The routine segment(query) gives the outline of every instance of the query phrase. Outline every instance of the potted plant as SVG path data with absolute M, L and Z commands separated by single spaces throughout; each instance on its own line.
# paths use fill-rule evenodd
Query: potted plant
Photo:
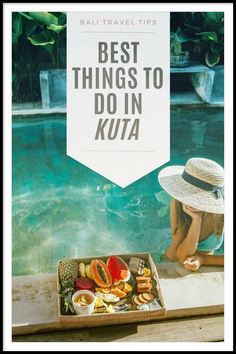
M 60 99 L 65 99 L 65 78 L 66 56 L 66 31 L 64 30 L 66 26 L 66 15 L 62 13 L 34 12 L 15 12 L 12 16 L 12 37 L 13 59 L 13 74 L 12 78 L 13 82 L 13 101 L 26 101 L 30 102 L 37 101 L 40 97 L 40 90 L 42 98 L 42 105 L 45 106 L 45 92 L 48 91 L 56 97 L 59 93 Z M 57 90 L 49 88 L 45 90 L 39 82 L 39 75 L 41 71 L 43 72 L 54 73 L 52 82 Z M 58 85 L 56 80 L 60 80 Z
M 170 39 L 170 66 L 173 67 L 183 67 L 188 66 L 189 62 L 189 52 L 187 51 L 183 51 L 182 47 L 182 43 L 186 41 L 184 40 L 182 40 L 178 35 L 179 29 L 175 32 L 171 32 Z
M 171 27 L 173 31 L 176 31 L 176 37 L 180 43 L 186 42 L 186 49 L 189 53 L 191 59 L 205 64 L 210 67 L 223 63 L 224 41 L 224 12 L 187 12 L 185 13 L 172 13 L 171 20 Z
M 175 34 L 175 38 L 179 45 L 184 46 L 184 50 L 189 53 L 190 62 L 197 62 L 205 65 L 212 69 L 212 70 L 205 74 L 200 73 L 192 74 L 192 83 L 200 96 L 207 102 L 213 99 L 215 101 L 222 104 L 224 95 L 224 16 L 224 12 L 180 12 L 176 13 L 171 13 L 171 31 Z M 173 60 L 171 62 L 171 66 L 175 66 Z M 171 39 L 172 41 L 173 34 L 171 34 Z

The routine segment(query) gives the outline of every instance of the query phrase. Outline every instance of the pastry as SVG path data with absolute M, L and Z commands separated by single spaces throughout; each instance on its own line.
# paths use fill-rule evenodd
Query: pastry
M 139 293 L 150 292 L 152 288 L 152 284 L 150 282 L 147 284 L 143 283 L 137 284 L 137 290 Z
M 146 283 L 151 281 L 151 277 L 149 276 L 136 276 L 136 280 L 138 284 L 139 283 L 145 282 Z
M 154 300 L 154 295 L 150 293 L 142 293 L 144 294 L 135 295 L 132 300 L 133 304 L 137 307 L 141 305 L 143 305 L 149 303 Z
M 141 294 L 142 298 L 147 302 L 150 302 L 154 300 L 154 295 L 151 293 L 145 293 Z
M 132 300 L 134 305 L 137 306 L 142 304 L 144 303 L 139 300 L 137 295 L 135 295 Z
M 137 286 L 137 290 L 139 293 L 150 292 L 152 288 L 151 277 L 145 276 L 137 276 L 136 278 Z
M 139 301 L 139 302 L 144 303 L 148 302 L 147 301 L 142 295 L 144 294 L 139 294 L 137 297 Z
M 131 257 L 129 263 L 129 267 L 130 271 L 134 274 L 141 275 L 143 274 L 144 267 L 145 265 L 145 261 L 142 259 L 138 257 Z

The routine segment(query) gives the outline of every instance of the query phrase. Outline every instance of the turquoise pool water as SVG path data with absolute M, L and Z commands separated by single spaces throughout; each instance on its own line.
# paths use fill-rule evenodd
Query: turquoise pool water
M 55 271 L 57 260 L 69 256 L 82 256 L 80 257 L 136 252 L 150 252 L 157 263 L 161 261 L 161 256 L 171 240 L 169 225 L 169 196 L 160 189 L 157 180 L 157 169 L 124 189 L 119 187 L 66 155 L 66 115 L 49 116 L 19 117 L 13 119 L 13 128 L 12 132 L 13 150 L 12 162 L 13 170 L 13 202 L 12 206 L 13 222 L 13 275 L 33 274 Z M 171 160 L 168 164 L 185 164 L 187 159 L 194 156 L 211 158 L 223 165 L 223 136 L 224 132 L 223 115 L 223 109 L 204 108 L 194 107 L 184 109 L 180 107 L 171 110 Z

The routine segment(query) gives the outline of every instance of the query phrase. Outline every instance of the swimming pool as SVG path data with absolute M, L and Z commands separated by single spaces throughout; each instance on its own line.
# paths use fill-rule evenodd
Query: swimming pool
M 57 260 L 69 256 L 78 256 L 82 257 L 135 252 L 150 252 L 156 262 L 160 262 L 162 254 L 170 242 L 169 215 L 169 196 L 160 189 L 157 180 L 157 174 L 161 168 L 155 170 L 129 186 L 123 189 L 81 164 L 66 155 L 66 115 L 57 115 L 51 116 L 32 116 L 31 118 L 19 116 L 13 119 L 12 132 L 12 160 L 13 178 L 12 182 L 13 194 L 12 206 L 13 248 L 13 275 L 35 274 L 45 272 L 55 272 Z M 171 160 L 168 164 L 185 164 L 187 159 L 194 156 L 211 158 L 223 166 L 224 152 L 224 133 L 223 108 L 187 107 L 171 108 Z

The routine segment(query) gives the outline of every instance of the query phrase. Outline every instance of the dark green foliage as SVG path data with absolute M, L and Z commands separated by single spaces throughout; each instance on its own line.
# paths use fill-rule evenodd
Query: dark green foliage
M 72 301 L 72 297 L 75 291 L 74 284 L 72 281 L 63 281 L 61 285 L 62 285 L 62 288 L 60 292 L 59 292 L 61 296 L 62 300 L 62 313 L 64 314 L 71 313 L 75 313 Z
M 44 69 L 59 68 L 66 68 L 66 31 L 64 30 L 66 26 L 66 16 L 64 13 L 30 12 L 24 13 L 14 12 L 12 14 L 12 86 L 13 102 L 27 102 L 40 101 L 40 95 L 39 72 Z
M 190 55 L 192 61 L 200 61 L 201 63 L 205 63 L 209 66 L 213 66 L 219 63 L 222 64 L 224 59 L 223 53 L 224 53 L 224 12 L 180 12 L 178 13 L 171 13 L 171 32 L 174 33 L 177 40 L 181 45 L 182 49 L 189 51 Z

